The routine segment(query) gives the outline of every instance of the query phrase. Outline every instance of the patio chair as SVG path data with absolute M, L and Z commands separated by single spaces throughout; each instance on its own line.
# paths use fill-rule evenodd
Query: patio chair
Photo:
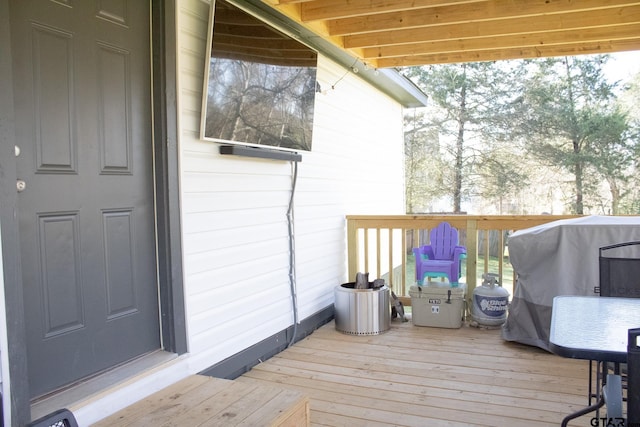
M 60 409 L 29 423 L 27 427 L 78 427 L 77 422 L 72 412 L 67 409 Z
M 637 279 L 640 275 L 640 241 L 632 241 L 599 248 L 599 288 L 594 289 L 602 297 L 640 298 L 640 283 Z M 597 402 L 602 387 L 604 372 L 612 370 L 615 374 L 621 374 L 623 387 L 627 387 L 626 364 L 621 365 L 610 363 L 603 367 L 601 362 L 596 363 L 595 391 L 592 387 L 593 379 L 593 365 L 594 361 L 590 361 L 589 367 L 590 371 L 589 382 L 589 404 L 594 398 Z M 627 257 L 621 257 L 621 253 L 626 253 Z M 600 417 L 598 411 L 595 417 Z
M 422 284 L 425 276 L 432 277 L 439 277 L 446 276 L 450 283 L 457 283 L 461 275 L 461 260 L 466 254 L 466 247 L 458 245 L 458 231 L 447 222 L 443 222 L 430 231 L 430 244 L 414 248 L 416 279 L 418 286 Z

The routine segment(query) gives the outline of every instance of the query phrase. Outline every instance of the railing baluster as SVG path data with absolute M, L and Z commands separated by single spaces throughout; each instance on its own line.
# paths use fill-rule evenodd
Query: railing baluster
M 478 224 L 476 219 L 468 219 L 466 225 L 466 244 L 465 244 L 467 251 L 466 268 L 467 294 L 466 298 L 467 300 L 467 306 L 470 310 L 471 304 L 471 296 L 477 284 L 477 270 L 478 248 L 477 249 L 478 241 Z
M 364 231 L 364 269 L 362 270 L 358 270 L 358 272 L 365 272 L 369 271 L 369 228 L 365 228 Z M 354 277 L 355 279 L 355 274 Z
M 356 221 L 351 221 L 347 220 L 347 258 L 348 256 L 347 265 L 347 270 L 348 278 L 347 282 L 354 278 L 358 268 L 358 260 L 359 255 L 358 250 L 359 250 L 358 229 Z
M 498 230 L 499 234 L 499 239 L 498 267 L 498 272 L 500 279 L 500 283 L 503 284 L 503 275 L 504 253 L 504 231 L 502 230 Z
M 394 288 L 393 255 L 392 257 L 393 251 L 393 237 L 392 228 L 387 229 L 389 241 L 387 256 L 388 256 L 389 274 L 389 278 L 390 288 L 395 291 L 399 290 Z
M 381 230 L 380 228 L 376 228 L 376 273 L 378 277 L 382 275 L 381 272 Z
M 407 267 L 406 263 L 407 259 L 406 240 L 406 229 L 401 227 L 401 267 L 401 293 L 403 296 L 407 294 L 406 285 L 407 281 L 406 272 Z
M 489 272 L 489 263 L 490 241 L 490 235 L 489 230 L 485 229 L 483 232 L 484 240 L 484 254 L 483 258 L 484 262 L 483 270 L 485 274 Z

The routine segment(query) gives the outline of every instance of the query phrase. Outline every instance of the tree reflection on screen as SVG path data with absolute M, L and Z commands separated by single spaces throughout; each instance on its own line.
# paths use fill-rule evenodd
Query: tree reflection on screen
M 311 151 L 314 106 L 316 87 L 316 70 L 317 56 L 316 52 L 231 5 L 218 0 L 216 4 L 205 104 L 204 137 L 224 141 L 297 150 Z

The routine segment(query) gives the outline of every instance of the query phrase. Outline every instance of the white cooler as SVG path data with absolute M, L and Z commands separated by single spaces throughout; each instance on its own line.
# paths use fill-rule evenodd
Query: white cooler
M 411 297 L 412 313 L 412 321 L 414 325 L 445 328 L 461 328 L 464 313 L 464 301 L 466 289 L 466 284 L 460 284 L 454 287 L 447 283 L 438 284 L 430 281 L 428 286 L 411 286 L 409 293 Z

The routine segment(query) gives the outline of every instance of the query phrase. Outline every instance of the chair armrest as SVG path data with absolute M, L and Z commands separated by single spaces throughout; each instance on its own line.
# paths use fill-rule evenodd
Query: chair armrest
M 429 245 L 425 245 L 417 248 L 413 248 L 413 252 L 416 260 L 420 259 L 425 260 L 434 259 L 433 251 L 431 246 Z
M 458 259 L 461 258 L 466 257 L 466 247 L 462 246 L 457 246 L 454 248 L 453 257 L 454 259 Z
M 435 257 L 433 249 L 431 245 L 426 245 L 424 246 L 423 247 L 423 254 L 425 257 L 425 259 L 435 259 Z

